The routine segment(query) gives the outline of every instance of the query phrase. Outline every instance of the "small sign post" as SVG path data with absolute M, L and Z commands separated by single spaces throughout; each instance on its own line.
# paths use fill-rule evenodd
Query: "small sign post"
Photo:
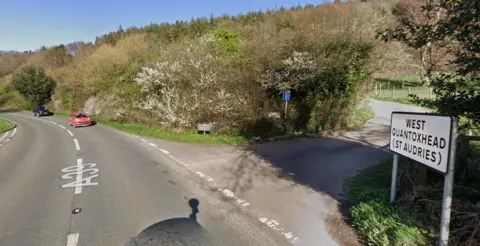
M 409 158 L 425 165 L 445 175 L 444 183 L 439 246 L 446 246 L 448 243 L 449 232 L 454 174 L 456 145 L 458 122 L 456 118 L 450 116 L 425 113 L 399 112 L 393 112 L 391 117 L 390 144 L 389 146 L 394 155 L 393 162 L 390 202 L 394 201 L 396 193 L 396 184 L 399 155 Z
M 284 92 L 283 90 L 282 96 L 282 100 L 286 101 L 285 102 L 285 117 L 287 114 L 288 101 L 290 100 L 290 94 L 291 94 L 289 90 L 285 90 Z

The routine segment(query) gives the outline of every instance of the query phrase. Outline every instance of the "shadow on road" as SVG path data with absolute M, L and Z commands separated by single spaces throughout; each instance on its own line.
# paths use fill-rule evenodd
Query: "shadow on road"
M 320 195 L 327 194 L 334 199 L 326 199 L 328 206 L 335 206 L 338 213 L 334 216 L 326 218 L 326 223 L 331 225 L 331 235 L 338 240 L 341 245 L 359 245 L 354 236 L 347 236 L 355 233 L 345 224 L 349 224 L 349 208 L 351 204 L 348 200 L 344 186 L 346 180 L 360 170 L 372 166 L 389 157 L 389 153 L 382 149 L 383 146 L 376 146 L 370 143 L 364 143 L 369 139 L 385 139 L 385 134 L 388 138 L 388 130 L 376 128 L 377 130 L 357 132 L 358 136 L 339 136 L 344 139 L 332 138 L 303 138 L 258 144 L 242 147 L 243 153 L 230 163 L 231 165 L 225 168 L 230 179 L 229 184 L 233 191 L 241 193 L 267 186 L 280 193 L 283 198 L 277 197 L 277 199 L 293 199 L 298 201 L 304 199 L 310 200 L 311 196 L 306 190 L 314 191 Z M 311 208 L 301 214 L 318 214 L 320 210 Z M 299 205 L 296 209 L 303 210 L 309 205 Z M 255 180 L 261 180 L 262 184 L 255 184 Z M 298 187 L 306 187 L 311 189 L 302 189 Z M 299 194 L 298 190 L 306 191 Z M 313 219 L 310 223 L 316 223 Z
M 126 244 L 126 246 L 176 246 L 185 245 L 202 246 L 210 245 L 210 240 L 205 229 L 196 221 L 196 214 L 199 213 L 199 201 L 196 199 L 190 199 L 188 203 L 192 210 L 189 217 L 181 218 L 173 218 L 161 221 L 152 225 L 145 229 L 139 234 Z

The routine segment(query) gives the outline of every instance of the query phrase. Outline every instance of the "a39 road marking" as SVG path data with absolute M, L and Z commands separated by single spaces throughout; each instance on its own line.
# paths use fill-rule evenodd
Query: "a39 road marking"
M 83 164 L 83 161 L 80 157 L 77 161 L 77 165 L 68 167 L 62 169 L 61 172 L 66 173 L 60 177 L 65 180 L 67 179 L 71 179 L 75 178 L 76 180 L 72 182 L 62 185 L 62 188 L 75 188 L 75 194 L 82 194 L 82 187 L 93 186 L 98 185 L 98 182 L 92 182 L 93 178 L 99 177 L 99 169 L 95 167 L 98 165 L 95 163 L 91 163 Z M 83 178 L 83 172 L 90 176 Z

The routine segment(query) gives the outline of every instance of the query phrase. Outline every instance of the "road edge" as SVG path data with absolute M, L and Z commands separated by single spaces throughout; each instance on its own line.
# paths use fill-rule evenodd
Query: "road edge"
M 0 148 L 2 147 L 15 136 L 17 126 L 18 125 L 13 122 L 9 120 L 7 120 L 13 124 L 13 126 L 6 130 L 2 132 L 0 132 L 0 135 L 5 133 L 6 135 L 4 136 L 8 135 L 9 132 L 13 130 L 14 130 L 14 133 L 13 133 L 2 142 L 0 142 Z

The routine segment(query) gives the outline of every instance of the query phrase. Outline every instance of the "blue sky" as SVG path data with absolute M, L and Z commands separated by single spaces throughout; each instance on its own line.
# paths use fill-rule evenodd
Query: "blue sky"
M 121 24 L 124 29 L 131 26 L 143 26 L 151 23 L 172 22 L 176 20 L 189 20 L 193 17 L 210 16 L 212 13 L 215 17 L 224 14 L 234 15 L 241 12 L 245 13 L 252 10 L 262 10 L 278 8 L 282 6 L 288 7 L 310 3 L 315 5 L 323 3 L 324 0 L 211 0 L 138 0 L 132 1 L 118 0 L 6 0 L 0 0 L 0 50 L 14 50 L 21 51 L 39 49 L 42 45 L 49 46 L 70 43 L 74 41 L 94 42 L 95 37 L 118 29 Z

